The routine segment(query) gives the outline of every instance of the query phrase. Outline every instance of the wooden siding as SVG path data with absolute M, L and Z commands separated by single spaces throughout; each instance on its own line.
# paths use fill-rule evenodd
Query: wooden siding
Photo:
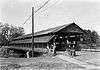
M 34 43 L 46 43 L 50 40 L 51 40 L 52 37 L 53 39 L 54 35 L 48 35 L 48 36 L 36 37 L 34 39 Z M 19 44 L 23 43 L 21 44 L 28 43 L 32 43 L 32 39 L 30 38 L 31 39 L 27 39 L 17 40 L 11 41 L 10 44 L 14 44 L 15 42 L 15 44 Z

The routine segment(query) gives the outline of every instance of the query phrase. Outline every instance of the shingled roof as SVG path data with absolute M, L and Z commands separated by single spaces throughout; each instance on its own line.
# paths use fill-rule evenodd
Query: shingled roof
M 77 25 L 74 23 L 70 23 L 72 24 L 68 24 L 60 26 L 53 28 L 49 28 L 51 29 L 44 30 L 34 33 L 34 42 L 37 43 L 41 43 L 39 42 L 44 43 L 45 43 L 49 41 L 49 40 L 55 36 L 53 34 L 51 35 L 48 33 L 54 33 L 57 32 L 66 27 L 70 27 L 68 26 L 75 24 L 73 25 Z M 32 43 L 31 36 L 32 38 L 32 34 L 28 34 L 26 35 L 20 36 L 16 38 L 15 38 L 9 43 Z M 83 30 L 78 26 L 77 26 L 80 30 L 85 31 Z M 41 37 L 41 35 L 42 35 L 42 36 Z
M 37 43 L 46 43 L 50 41 L 48 40 L 50 40 L 55 36 L 53 35 L 48 35 L 46 36 L 38 37 L 34 38 L 34 42 Z M 15 44 L 27 43 L 32 43 L 32 39 L 28 38 L 30 39 L 24 39 L 12 41 L 11 40 L 10 44 L 17 43 Z
M 72 23 L 68 24 L 56 27 L 44 30 L 37 32 L 34 33 L 34 36 L 44 35 L 45 34 L 54 33 L 70 25 L 74 24 L 77 25 L 75 23 Z M 18 39 L 23 38 L 32 37 L 32 34 L 28 34 L 26 35 L 20 36 L 16 38 L 13 39 Z

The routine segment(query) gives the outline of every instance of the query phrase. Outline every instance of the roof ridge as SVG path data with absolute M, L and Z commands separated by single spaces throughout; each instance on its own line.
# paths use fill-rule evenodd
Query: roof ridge
M 49 28 L 39 31 L 35 32 L 36 33 L 42 32 L 45 31 L 56 28 L 61 27 L 66 25 L 67 26 L 71 24 L 72 24 L 74 23 L 70 23 L 68 24 L 60 25 L 55 27 Z
M 54 32 L 58 31 L 63 28 L 72 24 L 74 24 L 72 23 L 70 24 L 68 24 L 62 25 L 60 29 L 56 29 Z
M 76 23 L 70 23 L 68 24 L 61 25 L 51 28 L 50 28 L 36 32 L 35 31 L 34 36 L 36 36 L 46 34 L 59 31 L 59 30 L 64 28 L 65 27 Z M 32 33 L 28 34 L 25 35 L 21 36 L 20 36 L 16 38 L 13 39 L 15 39 L 27 37 L 31 37 L 32 35 Z

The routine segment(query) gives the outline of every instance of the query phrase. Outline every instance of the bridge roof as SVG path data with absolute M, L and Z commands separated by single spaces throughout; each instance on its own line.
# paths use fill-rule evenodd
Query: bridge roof
M 39 31 L 34 33 L 34 37 L 37 36 L 46 35 L 44 34 L 54 33 L 59 31 L 64 28 L 69 26 L 70 25 L 74 25 L 72 24 L 76 25 L 75 23 L 69 23 L 71 24 L 67 24 L 60 26 L 56 27 L 47 29 L 45 30 Z M 32 34 L 28 34 L 26 35 L 20 36 L 16 38 L 14 38 L 14 40 L 16 39 L 20 39 L 23 38 L 21 39 L 25 38 L 32 37 Z M 82 30 L 77 24 L 78 28 L 84 32 L 84 30 Z
M 84 32 L 84 30 L 82 30 L 79 26 L 74 23 L 70 23 L 72 24 L 68 24 L 60 26 L 53 28 L 49 28 L 51 29 L 44 30 L 34 33 L 34 42 L 37 43 L 46 43 L 50 41 L 54 36 L 53 34 L 51 35 L 48 33 L 54 33 L 59 31 L 65 28 L 66 28 L 67 28 L 67 31 L 71 29 L 71 31 L 75 32 L 74 28 L 75 29 L 76 28 L 77 33 L 80 32 Z M 16 38 L 14 38 L 10 43 L 10 44 L 17 43 L 15 44 L 22 43 L 32 43 L 31 37 L 32 39 L 32 34 L 28 34 L 26 35 L 20 36 Z M 70 27 L 72 28 L 68 27 L 71 25 L 73 25 L 77 26 L 73 28 L 73 26 Z M 77 31 L 78 28 L 79 31 Z M 65 30 L 66 30 L 66 29 L 65 29 Z
M 50 40 L 55 36 L 53 35 L 50 35 L 46 36 L 38 37 L 34 38 L 34 42 L 37 43 L 46 43 L 50 41 L 48 40 Z M 32 39 L 28 38 L 27 39 L 23 39 L 12 41 L 9 43 L 11 44 L 15 43 L 18 44 L 24 43 L 22 44 L 28 43 L 32 43 Z

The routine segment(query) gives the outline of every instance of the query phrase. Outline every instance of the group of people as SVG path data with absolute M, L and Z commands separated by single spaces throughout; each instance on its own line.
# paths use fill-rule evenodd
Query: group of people
M 73 56 L 72 57 L 76 55 L 76 49 L 75 51 L 76 46 L 76 42 L 74 40 L 73 43 L 68 44 L 68 49 L 69 55 Z

